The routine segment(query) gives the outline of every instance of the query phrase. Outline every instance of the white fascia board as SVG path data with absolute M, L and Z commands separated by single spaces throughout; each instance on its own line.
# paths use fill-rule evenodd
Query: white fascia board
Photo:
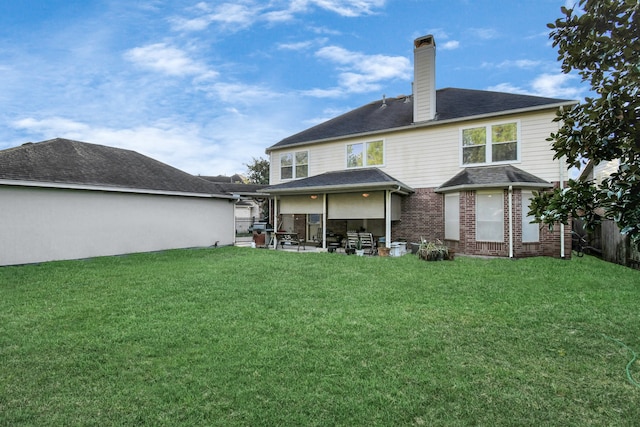
M 549 183 L 516 182 L 507 182 L 505 183 L 477 184 L 466 184 L 443 188 L 442 189 L 438 188 L 433 191 L 436 193 L 447 193 L 471 190 L 493 189 L 500 188 L 506 188 L 511 187 L 520 189 L 521 188 L 540 189 L 553 187 L 553 184 Z
M 96 185 L 50 182 L 0 179 L 0 185 L 11 186 L 48 188 L 93 191 L 112 192 L 172 196 L 209 198 L 232 199 L 236 199 L 239 197 L 232 195 L 199 193 L 146 189 L 141 189 L 122 187 L 113 187 Z

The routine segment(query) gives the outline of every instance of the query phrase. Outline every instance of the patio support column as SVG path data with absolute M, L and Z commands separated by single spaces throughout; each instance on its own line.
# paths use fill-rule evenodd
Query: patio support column
M 278 198 L 275 194 L 273 200 L 274 221 L 273 225 L 274 229 L 273 235 L 273 239 L 272 239 L 274 243 L 273 246 L 274 249 L 277 248 L 277 234 L 276 234 L 279 229 L 278 218 Z
M 327 194 L 323 192 L 323 201 L 322 222 L 322 248 L 325 249 L 327 248 L 327 239 L 326 241 L 327 235 Z
M 385 190 L 385 246 L 390 249 L 391 239 L 391 208 L 392 190 Z

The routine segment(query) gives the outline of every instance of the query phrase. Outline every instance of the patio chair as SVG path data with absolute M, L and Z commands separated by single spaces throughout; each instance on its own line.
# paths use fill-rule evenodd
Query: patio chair
M 357 232 L 347 232 L 347 239 L 345 248 L 350 248 L 354 249 L 357 247 L 357 243 L 359 239 L 359 236 Z
M 374 255 L 376 251 L 376 243 L 374 238 L 373 237 L 372 233 L 358 233 L 358 237 L 360 240 L 362 244 L 363 249 L 370 255 Z

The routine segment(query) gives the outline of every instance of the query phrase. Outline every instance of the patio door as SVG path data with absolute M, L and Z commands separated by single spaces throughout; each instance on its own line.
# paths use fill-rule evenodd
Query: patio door
M 318 214 L 307 214 L 307 233 L 308 239 L 316 242 L 318 241 L 322 241 L 323 237 L 322 226 L 322 215 Z

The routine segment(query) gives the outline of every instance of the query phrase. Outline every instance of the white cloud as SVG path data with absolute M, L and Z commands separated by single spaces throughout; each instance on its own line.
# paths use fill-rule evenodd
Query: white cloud
M 532 93 L 525 89 L 515 86 L 510 83 L 501 83 L 496 85 L 488 87 L 487 90 L 492 91 L 510 93 L 519 94 L 532 95 Z
M 507 83 L 502 83 L 487 88 L 486 90 L 539 96 L 555 98 L 572 99 L 576 99 L 580 98 L 584 88 L 569 85 L 576 80 L 575 76 L 564 74 L 547 74 L 545 73 L 537 77 L 529 83 L 529 89 L 524 88 Z
M 309 0 L 309 3 L 314 3 L 317 7 L 334 12 L 342 16 L 349 17 L 355 17 L 365 15 L 369 15 L 374 13 L 374 9 L 383 7 L 387 0 Z
M 206 92 L 224 102 L 232 104 L 257 105 L 267 100 L 271 100 L 280 97 L 280 94 L 262 86 L 239 83 L 226 83 L 220 82 L 203 88 Z
M 542 74 L 535 79 L 531 84 L 534 92 L 542 96 L 557 97 L 572 99 L 577 99 L 582 91 L 581 88 L 569 86 L 569 84 L 576 80 L 576 77 L 568 74 Z
M 316 41 L 310 40 L 308 41 L 299 42 L 291 43 L 280 43 L 277 45 L 278 49 L 285 50 L 299 51 L 308 49 L 309 48 L 316 44 Z
M 291 21 L 301 14 L 309 13 L 314 7 L 332 12 L 344 17 L 356 17 L 375 14 L 375 9 L 385 6 L 387 0 L 299 0 L 263 2 L 246 0 L 235 3 L 227 2 L 219 5 L 212 9 L 205 3 L 200 3 L 190 10 L 195 16 L 190 18 L 176 17 L 170 19 L 174 30 L 181 31 L 202 31 L 212 24 L 217 24 L 227 31 L 235 31 L 246 28 L 260 21 L 274 23 Z
M 495 68 L 500 69 L 511 68 L 528 69 L 537 67 L 541 65 L 542 61 L 537 60 L 521 59 L 519 60 L 507 60 L 497 63 L 485 62 L 481 64 L 481 67 L 491 69 Z
M 215 132 L 200 125 L 166 119 L 143 125 L 126 128 L 100 127 L 59 117 L 43 119 L 27 118 L 13 122 L 14 127 L 28 132 L 35 138 L 33 142 L 59 137 L 73 139 L 91 143 L 132 150 L 190 173 L 203 175 L 232 174 L 238 172 L 238 166 L 252 157 L 257 157 L 265 152 L 262 137 L 282 138 L 283 136 L 274 131 L 269 123 L 261 123 L 250 129 L 242 125 L 248 118 L 232 114 L 212 121 L 215 125 Z M 252 146 L 246 142 L 250 138 L 259 142 L 260 146 Z M 233 145 L 244 146 L 244 150 L 232 150 L 228 148 Z
M 477 38 L 483 40 L 489 40 L 497 38 L 499 34 L 497 30 L 489 28 L 472 28 L 468 30 L 472 37 Z
M 440 44 L 440 49 L 443 50 L 452 50 L 457 49 L 460 45 L 459 41 L 453 40 L 449 40 L 451 41 L 447 41 L 441 45 Z
M 170 19 L 174 30 L 181 31 L 198 31 L 206 29 L 210 24 L 215 23 L 219 24 L 225 29 L 231 31 L 236 31 L 250 26 L 258 19 L 261 8 L 253 4 L 223 3 L 212 9 L 206 4 L 200 2 L 197 7 L 193 9 L 198 16 L 192 18 L 176 17 Z
M 143 68 L 145 68 L 175 76 L 196 75 L 206 75 L 213 78 L 217 73 L 208 69 L 203 65 L 189 58 L 187 54 L 182 50 L 168 45 L 164 43 L 157 43 L 149 45 L 134 48 L 127 51 L 123 56 L 128 60 Z
M 361 93 L 379 90 L 382 81 L 396 79 L 407 80 L 411 78 L 412 69 L 408 59 L 400 56 L 368 55 L 358 52 L 353 52 L 337 46 L 328 46 L 320 49 L 315 55 L 321 58 L 338 65 L 339 72 L 339 87 L 331 89 L 316 89 L 305 92 L 306 95 L 321 97 L 330 97 L 348 93 Z

